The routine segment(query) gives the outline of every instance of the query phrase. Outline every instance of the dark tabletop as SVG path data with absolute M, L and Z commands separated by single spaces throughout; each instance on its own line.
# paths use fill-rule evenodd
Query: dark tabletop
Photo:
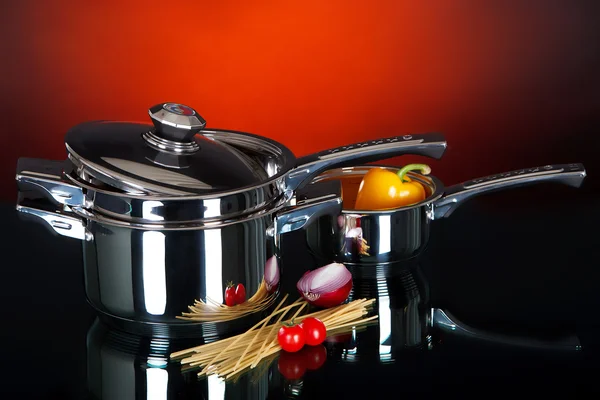
M 596 371 L 599 362 L 600 326 L 596 312 L 600 305 L 599 240 L 600 214 L 599 199 L 591 186 L 578 189 L 548 185 L 497 193 L 470 200 L 446 220 L 434 221 L 430 245 L 419 261 L 396 278 L 387 280 L 387 291 L 380 292 L 379 304 L 391 304 L 383 321 L 345 342 L 327 345 L 328 359 L 320 369 L 306 372 L 300 381 L 287 381 L 277 370 L 277 359 L 265 375 L 252 382 L 250 378 L 224 386 L 215 381 L 199 380 L 193 372 L 182 374 L 177 363 L 150 375 L 145 364 L 151 341 L 112 332 L 97 322 L 85 299 L 80 242 L 51 235 L 42 225 L 20 221 L 12 203 L 2 203 L 0 213 L 5 228 L 1 286 L 2 383 L 0 390 L 3 398 L 122 399 L 159 399 L 285 398 L 295 391 L 300 398 L 389 398 L 401 398 L 407 392 L 426 395 L 434 392 L 452 398 L 474 393 L 481 398 L 497 391 L 515 396 L 524 391 L 541 397 L 554 392 L 576 397 L 590 397 L 583 391 L 599 393 Z M 484 336 L 477 338 L 436 329 L 424 333 L 411 324 L 406 281 L 418 282 L 422 312 L 434 307 L 446 311 Z M 314 261 L 302 245 L 302 235 L 293 233 L 282 243 L 287 268 L 309 268 Z M 557 346 L 523 346 L 537 341 Z M 571 345 L 576 337 L 581 344 L 580 350 Z M 161 385 L 168 385 L 168 396 L 160 391 Z

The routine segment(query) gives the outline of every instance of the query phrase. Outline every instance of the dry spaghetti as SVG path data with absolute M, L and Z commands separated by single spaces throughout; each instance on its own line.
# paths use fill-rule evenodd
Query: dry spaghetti
M 367 324 L 377 318 L 377 315 L 367 317 L 375 300 L 360 299 L 335 307 L 307 314 L 300 315 L 308 304 L 303 299 L 299 299 L 289 305 L 282 307 L 288 296 L 287 294 L 270 315 L 242 334 L 225 339 L 180 351 L 171 354 L 171 359 L 180 360 L 186 369 L 195 368 L 202 368 L 198 376 L 215 374 L 229 379 L 257 366 L 264 360 L 272 360 L 274 355 L 281 350 L 277 338 L 277 332 L 283 321 L 288 322 L 293 320 L 298 323 L 310 316 L 318 318 L 325 324 L 327 331 L 327 337 L 351 330 L 356 327 Z M 276 317 L 276 322 L 268 323 Z
M 247 302 L 233 306 L 228 306 L 220 303 L 208 298 L 206 302 L 199 300 L 195 300 L 194 305 L 188 306 L 189 312 L 183 312 L 181 316 L 177 316 L 178 319 L 199 322 L 224 322 L 240 318 L 244 316 L 264 310 L 273 304 L 276 296 L 268 293 L 264 279 L 257 291 Z

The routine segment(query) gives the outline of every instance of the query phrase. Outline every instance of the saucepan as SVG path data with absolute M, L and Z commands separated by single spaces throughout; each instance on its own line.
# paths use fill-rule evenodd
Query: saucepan
M 375 168 L 382 168 L 397 173 L 401 168 L 377 165 L 365 165 L 337 168 L 325 171 L 304 188 L 301 196 L 309 198 L 322 191 L 326 187 L 328 191 L 336 185 L 340 186 L 343 194 L 343 210 L 336 219 L 324 215 L 306 229 L 307 240 L 310 251 L 319 259 L 332 260 L 350 265 L 374 265 L 381 269 L 385 264 L 404 263 L 420 255 L 428 243 L 431 223 L 436 220 L 449 217 L 455 209 L 472 197 L 504 189 L 510 189 L 538 183 L 554 182 L 580 188 L 586 175 L 585 167 L 579 163 L 572 163 L 527 168 L 483 177 L 471 180 L 445 188 L 442 182 L 433 175 L 425 175 L 415 172 L 409 172 L 410 178 L 422 184 L 427 195 L 424 201 L 408 206 L 384 210 L 361 210 L 354 207 L 358 191 L 363 178 L 368 171 Z
M 440 158 L 447 147 L 443 135 L 435 133 L 394 136 L 345 146 L 298 158 L 285 146 L 273 140 L 253 134 L 227 130 L 205 129 L 207 123 L 193 108 L 175 103 L 161 103 L 149 109 L 152 124 L 109 121 L 83 122 L 66 132 L 65 141 L 68 159 L 56 161 L 21 158 L 18 162 L 16 178 L 19 188 L 17 208 L 20 214 L 41 222 L 58 234 L 82 240 L 86 297 L 105 323 L 127 331 L 157 337 L 206 337 L 244 330 L 275 302 L 282 273 L 279 243 L 282 234 L 303 228 L 320 215 L 340 215 L 341 199 L 338 192 L 303 200 L 297 199 L 296 191 L 324 170 L 408 154 Z

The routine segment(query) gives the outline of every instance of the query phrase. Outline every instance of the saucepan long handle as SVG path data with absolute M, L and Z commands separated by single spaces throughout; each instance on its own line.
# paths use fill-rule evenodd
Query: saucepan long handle
M 586 172 L 584 166 L 579 163 L 566 164 L 549 165 L 512 171 L 475 179 L 452 186 L 447 189 L 444 196 L 434 203 L 434 218 L 437 219 L 447 217 L 459 206 L 472 197 L 493 191 L 546 182 L 556 182 L 576 187 L 580 187 L 586 176 Z
M 287 176 L 286 189 L 294 191 L 307 183 L 313 178 L 325 170 L 370 162 L 406 154 L 420 155 L 437 159 L 441 158 L 445 151 L 447 146 L 444 136 L 439 133 L 424 133 L 422 134 L 412 134 L 378 139 L 344 146 L 327 150 L 299 158 L 296 168 L 289 172 Z
M 579 338 L 575 335 L 568 336 L 557 340 L 542 340 L 535 338 L 505 335 L 497 333 L 487 332 L 473 328 L 459 321 L 447 311 L 436 308 L 431 309 L 431 325 L 441 330 L 462 336 L 497 343 L 501 343 L 511 346 L 542 349 L 549 350 L 565 350 L 578 351 L 582 349 Z

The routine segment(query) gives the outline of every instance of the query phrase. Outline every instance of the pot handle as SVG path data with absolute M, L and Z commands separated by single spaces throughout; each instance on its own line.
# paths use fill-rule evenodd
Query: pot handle
M 436 159 L 440 159 L 443 155 L 447 145 L 443 134 L 437 133 L 425 133 L 421 134 L 410 134 L 367 141 L 334 148 L 309 155 L 299 158 L 296 167 L 288 173 L 286 184 L 288 190 L 294 191 L 307 183 L 311 179 L 327 169 L 336 168 L 353 165 L 357 163 L 366 163 L 405 154 L 421 155 Z
M 279 236 L 283 234 L 304 228 L 308 224 L 322 216 L 331 215 L 338 216 L 342 211 L 341 183 L 337 181 L 331 181 L 327 182 L 322 182 L 311 191 L 309 196 L 297 196 L 291 201 L 296 202 L 277 213 L 274 223 L 270 229 L 270 235 L 274 237 L 277 246 L 279 243 Z
M 59 205 L 76 206 L 85 206 L 85 196 L 81 188 L 68 182 L 62 177 L 65 165 L 65 161 L 56 161 L 28 158 L 19 158 L 17 166 L 16 180 L 20 191 L 23 192 L 31 191 L 33 187 L 38 191 L 41 189 L 46 198 Z
M 33 201 L 26 200 L 24 194 L 19 194 L 16 209 L 23 218 L 35 220 L 35 222 L 45 222 L 44 225 L 48 227 L 52 232 L 60 235 L 87 241 L 94 239 L 91 233 L 86 227 L 83 220 L 65 211 L 56 210 L 51 210 L 41 206 Z
M 458 321 L 447 311 L 437 308 L 431 308 L 430 325 L 435 328 L 448 332 L 471 338 L 477 339 L 514 346 L 552 350 L 563 350 L 580 351 L 582 348 L 579 338 L 575 335 L 568 336 L 562 339 L 549 341 L 526 337 L 504 335 L 496 333 L 486 332 L 473 328 Z
M 552 181 L 575 187 L 580 187 L 587 174 L 583 165 L 579 163 L 565 164 L 549 165 L 512 171 L 484 177 L 464 182 L 447 188 L 443 197 L 433 203 L 433 218 L 437 219 L 450 216 L 455 209 L 469 199 L 474 196 L 498 190 Z

